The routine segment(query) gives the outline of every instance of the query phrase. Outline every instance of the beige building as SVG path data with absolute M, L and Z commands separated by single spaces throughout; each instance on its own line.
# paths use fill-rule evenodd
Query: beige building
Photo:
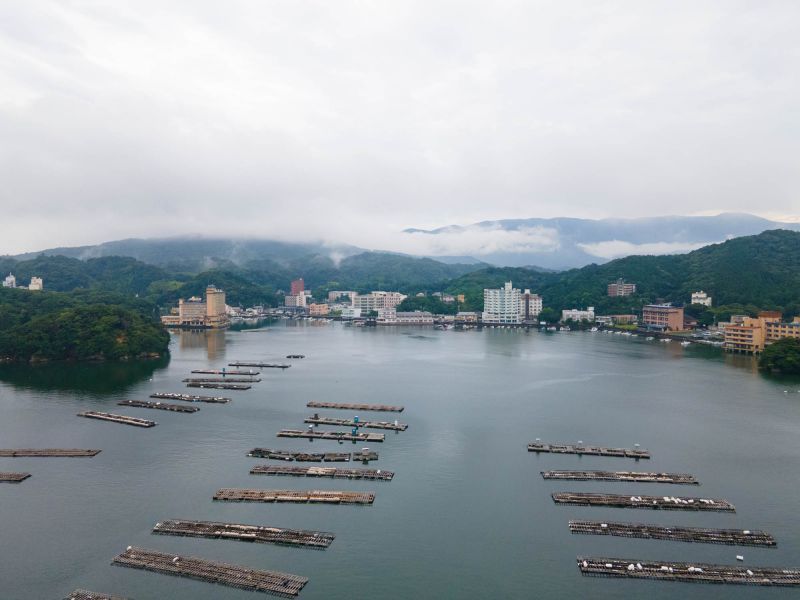
M 647 328 L 665 331 L 682 331 L 684 328 L 684 311 L 683 307 L 675 307 L 669 304 L 660 304 L 656 305 L 647 305 L 643 307 L 642 324 Z
M 625 281 L 621 278 L 614 282 L 607 285 L 607 295 L 610 297 L 629 296 L 636 292 L 636 284 L 623 282 Z
M 226 299 L 225 292 L 211 285 L 206 288 L 206 327 L 217 328 L 228 326 L 229 322 L 226 312 Z
M 362 314 L 366 314 L 372 311 L 377 311 L 387 308 L 394 308 L 402 302 L 407 296 L 398 292 L 374 291 L 370 293 L 362 295 L 356 295 L 352 297 L 352 307 L 362 310 Z
M 781 313 L 776 311 L 761 311 L 757 318 L 744 317 L 741 323 L 732 323 L 727 325 L 724 330 L 725 349 L 733 352 L 758 353 L 764 350 L 765 346 L 771 342 L 787 337 L 800 339 L 800 317 L 795 317 L 791 323 L 781 322 Z
M 691 304 L 696 304 L 703 305 L 708 307 L 712 307 L 712 297 L 705 292 L 701 290 L 700 291 L 691 293 Z
M 229 326 L 229 319 L 226 312 L 225 292 L 213 286 L 207 286 L 205 302 L 197 296 L 179 300 L 177 311 L 161 317 L 161 323 L 168 327 L 197 328 L 221 328 Z
M 28 288 L 30 290 L 35 290 L 39 291 L 43 290 L 43 279 L 39 277 L 33 276 L 31 278 L 30 284 Z
M 327 316 L 330 311 L 329 304 L 321 304 L 313 303 L 308 306 L 310 316 Z

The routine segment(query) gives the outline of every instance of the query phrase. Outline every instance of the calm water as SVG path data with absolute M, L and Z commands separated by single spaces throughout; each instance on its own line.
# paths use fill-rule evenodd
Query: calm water
M 102 453 L 93 459 L 0 459 L 0 470 L 30 471 L 34 477 L 18 485 L 4 484 L 0 490 L 0 596 L 4 599 L 59 599 L 77 586 L 141 599 L 246 599 L 261 595 L 184 579 L 110 566 L 111 557 L 132 545 L 309 576 L 303 599 L 418 598 L 774 598 L 798 595 L 792 590 L 582 578 L 574 562 L 578 554 L 734 563 L 736 554 L 744 554 L 747 565 L 800 566 L 800 392 L 800 382 L 779 382 L 757 375 L 748 359 L 735 360 L 710 349 L 592 333 L 541 334 L 504 330 L 477 332 L 353 328 L 282 323 L 259 330 L 175 335 L 169 364 L 0 369 L 0 447 L 101 447 Z M 375 467 L 396 471 L 393 482 L 323 481 L 248 475 L 251 465 L 267 462 L 246 457 L 253 446 L 339 451 L 361 446 L 276 439 L 280 428 L 301 428 L 308 400 L 404 404 L 408 432 L 388 434 Z M 229 393 L 235 400 L 227 405 L 203 405 L 196 415 L 117 407 L 119 399 L 145 399 L 153 391 L 186 391 L 180 381 L 193 368 L 220 368 L 233 359 L 280 359 L 291 352 L 308 355 L 285 372 L 267 369 L 251 391 Z M 570 535 L 566 524 L 570 517 L 768 530 L 778 537 L 779 549 L 742 548 Z M 168 518 L 226 521 L 332 531 L 337 538 L 327 551 L 151 535 L 153 523 Z M 549 493 L 568 490 L 701 495 L 730 499 L 737 506 L 737 514 L 695 514 L 555 506 Z M 216 488 L 229 487 L 374 490 L 378 496 L 372 507 L 214 503 L 211 497 Z M 636 468 L 697 474 L 702 487 L 543 481 L 538 471 L 554 468 Z M 639 443 L 653 452 L 652 461 L 528 454 L 525 444 L 536 439 L 627 446 Z M 89 409 L 108 410 L 157 420 L 160 426 L 147 430 L 78 418 L 76 412 Z

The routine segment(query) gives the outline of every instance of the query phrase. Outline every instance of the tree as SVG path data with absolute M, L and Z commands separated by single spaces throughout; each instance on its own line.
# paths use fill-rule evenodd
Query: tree
M 783 338 L 766 347 L 759 359 L 759 368 L 764 371 L 773 372 L 784 374 L 796 374 L 800 375 L 800 339 L 794 338 Z

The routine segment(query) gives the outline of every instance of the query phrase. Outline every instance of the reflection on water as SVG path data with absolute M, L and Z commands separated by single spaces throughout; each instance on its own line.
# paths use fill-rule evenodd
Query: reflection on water
M 226 344 L 225 330 L 215 329 L 206 329 L 202 330 L 180 330 L 176 332 L 178 336 L 180 350 L 205 349 L 209 360 L 212 360 L 224 357 Z

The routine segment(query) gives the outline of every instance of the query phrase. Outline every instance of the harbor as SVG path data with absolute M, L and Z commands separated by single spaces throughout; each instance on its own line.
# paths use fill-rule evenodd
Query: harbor
M 404 431 L 408 428 L 407 424 L 395 422 L 349 420 L 329 417 L 323 417 L 316 414 L 305 419 L 304 422 L 308 424 L 342 426 L 360 428 L 378 429 L 398 431 Z
M 648 509 L 729 512 L 736 512 L 733 504 L 725 500 L 719 499 L 666 496 L 634 496 L 598 493 L 584 493 L 562 492 L 552 494 L 553 501 L 557 504 L 587 506 L 598 506 L 618 508 L 631 508 Z
M 198 407 L 172 404 L 160 402 L 153 402 L 133 400 L 124 400 L 117 403 L 120 406 L 126 406 L 140 408 L 155 409 L 168 411 L 186 413 L 194 413 L 200 410 Z
M 31 477 L 31 473 L 19 472 L 0 472 L 0 482 L 13 483 L 19 483 Z
M 649 524 L 570 520 L 569 525 L 570 532 L 574 534 L 603 535 L 632 538 L 729 545 L 775 547 L 776 541 L 772 535 L 758 530 L 726 529 L 701 528 L 697 527 L 665 526 Z
M 155 421 L 110 413 L 95 411 L 86 411 L 77 414 L 77 416 L 93 419 L 101 420 L 138 427 L 149 428 L 153 427 L 157 425 Z
M 336 536 L 331 533 L 242 524 L 205 521 L 177 520 L 166 520 L 157 523 L 152 530 L 154 534 L 230 540 L 322 549 L 328 548 Z
M 150 398 L 158 399 L 179 400 L 179 401 L 221 404 L 229 403 L 232 399 L 225 397 L 209 396 L 174 393 L 158 392 L 150 395 Z
M 278 475 L 302 477 L 318 477 L 338 479 L 371 480 L 378 480 L 389 481 L 393 479 L 394 473 L 390 471 L 369 469 L 347 469 L 328 467 L 302 467 L 263 465 L 259 465 L 254 467 L 250 470 L 250 474 L 257 475 Z
M 403 406 L 397 406 L 373 404 L 363 404 L 341 403 L 311 401 L 306 404 L 307 407 L 314 408 L 339 409 L 343 410 L 362 411 L 396 412 L 403 412 L 404 408 Z
M 312 453 L 297 451 L 276 450 L 263 448 L 255 448 L 248 453 L 248 456 L 258 458 L 272 459 L 286 461 L 309 462 L 342 462 L 357 461 L 366 462 L 373 461 L 378 459 L 378 453 L 365 448 L 362 452 L 344 453 Z
M 318 439 L 340 441 L 367 442 L 384 442 L 385 438 L 385 434 L 367 433 L 362 433 L 321 431 L 307 430 L 309 431 L 297 430 L 281 430 L 277 433 L 277 437 L 296 438 L 303 438 L 313 440 Z
M 373 493 L 323 490 L 279 490 L 223 488 L 217 491 L 212 498 L 216 501 L 237 502 L 279 502 L 330 504 L 354 504 L 371 505 L 374 501 L 375 496 Z
M 586 471 L 554 470 L 541 472 L 543 479 L 552 480 L 587 481 L 612 481 L 646 483 L 661 483 L 691 485 L 700 485 L 692 474 L 615 471 Z
M 640 459 L 650 459 L 650 454 L 647 450 L 643 450 L 638 448 L 610 448 L 606 447 L 564 444 L 549 444 L 538 442 L 528 443 L 528 451 L 539 453 L 568 454 L 596 456 L 611 457 L 618 457 Z

